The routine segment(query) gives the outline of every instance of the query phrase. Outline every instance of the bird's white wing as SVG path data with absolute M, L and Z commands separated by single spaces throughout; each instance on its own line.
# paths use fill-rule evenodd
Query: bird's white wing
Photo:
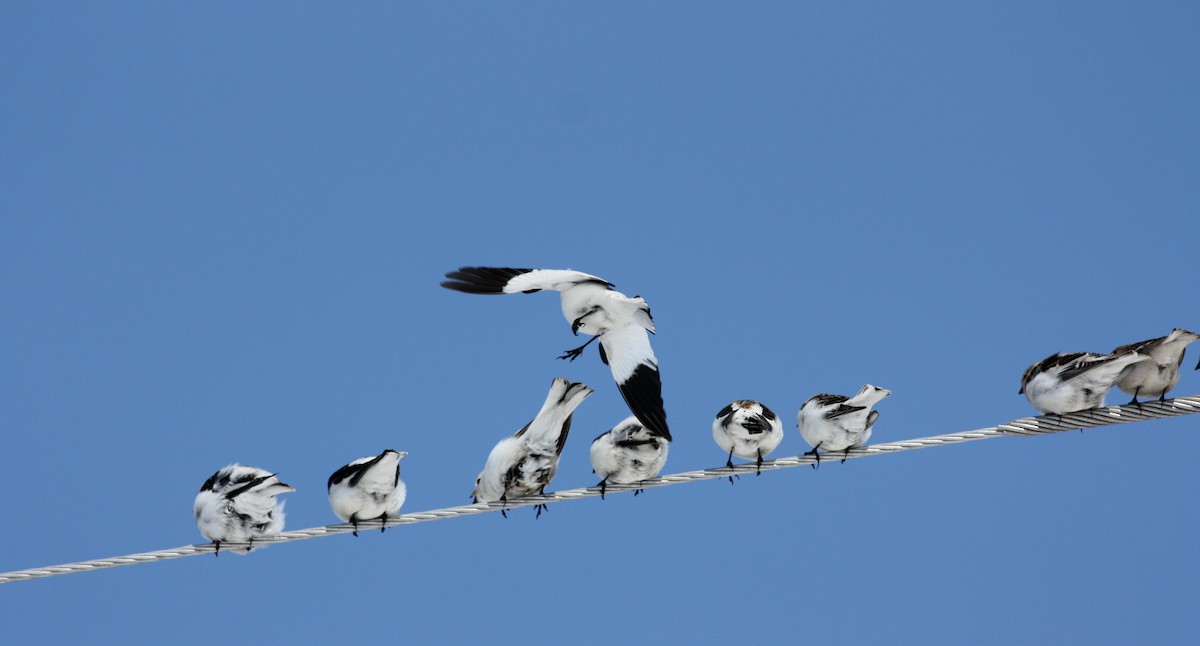
M 572 270 L 484 267 L 463 267 L 458 270 L 445 275 L 450 280 L 440 283 L 446 288 L 467 293 L 484 294 L 499 294 L 530 293 L 543 290 L 563 291 L 573 286 L 583 283 L 594 283 L 611 288 L 611 284 L 596 276 Z
M 661 380 L 657 361 L 650 344 L 648 331 L 639 324 L 633 322 L 607 331 L 600 338 L 602 357 L 610 367 L 615 381 L 630 410 L 645 427 L 657 436 L 672 440 L 667 424 L 661 392 Z

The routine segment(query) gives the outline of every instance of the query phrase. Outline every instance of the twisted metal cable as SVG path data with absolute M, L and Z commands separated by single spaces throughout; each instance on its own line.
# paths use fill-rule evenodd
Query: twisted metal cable
M 1023 418 L 991 427 L 888 443 L 876 444 L 849 450 L 844 456 L 851 459 L 954 444 L 1003 436 L 1031 436 L 1200 413 L 1200 394 L 1167 400 L 1092 409 L 1074 413 Z M 253 544 L 223 543 L 220 551 L 249 551 L 255 547 L 348 533 L 380 527 L 384 528 L 598 496 L 602 494 L 598 487 L 587 487 L 523 497 L 501 502 L 481 503 L 410 513 L 388 518 L 385 523 L 375 520 L 359 522 L 357 528 L 349 524 L 337 524 L 272 534 L 254 540 Z M 205 543 L 136 554 L 0 573 L 0 583 L 6 583 L 215 553 L 216 548 L 212 543 Z M 735 476 L 759 470 L 754 462 L 744 464 L 671 474 L 632 484 L 608 484 L 605 493 L 611 494 Z M 815 455 L 805 454 L 764 461 L 760 471 L 792 468 L 819 462 Z M 839 451 L 831 456 L 840 460 Z

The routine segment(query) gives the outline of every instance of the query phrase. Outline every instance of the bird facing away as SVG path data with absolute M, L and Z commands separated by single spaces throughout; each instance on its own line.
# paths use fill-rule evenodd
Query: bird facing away
M 1137 397 L 1158 397 L 1161 401 L 1165 401 L 1167 393 L 1175 387 L 1179 379 L 1179 369 L 1182 364 L 1187 346 L 1200 338 L 1198 334 L 1176 327 L 1169 335 L 1119 347 L 1113 351 L 1112 355 L 1120 355 L 1132 352 L 1150 356 L 1150 360 L 1135 363 L 1126 367 L 1119 376 L 1115 384 L 1126 393 L 1132 395 L 1131 404 L 1140 405 Z
M 1022 377 L 1019 393 L 1025 394 L 1033 407 L 1043 414 L 1064 414 L 1104 406 L 1105 396 L 1127 365 L 1149 360 L 1148 356 L 1133 352 L 1118 356 L 1081 352 L 1067 354 L 1057 353 L 1028 367 Z
M 400 509 L 406 497 L 406 485 L 400 478 L 400 460 L 406 456 L 406 452 L 387 449 L 377 456 L 368 456 L 353 461 L 337 470 L 329 477 L 327 487 L 329 501 L 334 512 L 342 521 L 351 523 L 354 527 L 353 535 L 357 536 L 358 522 L 375 519 L 385 522 Z M 381 527 L 381 532 L 387 528 Z
M 584 384 L 570 382 L 563 378 L 555 378 L 542 408 L 534 419 L 512 436 L 501 440 L 492 450 L 481 473 L 476 480 L 473 496 L 475 502 L 506 501 L 511 498 L 542 493 L 555 474 L 560 456 L 569 432 L 572 413 L 593 391 Z M 545 508 L 545 504 L 535 505 L 538 518 Z M 502 510 L 502 515 L 507 516 L 506 511 Z
M 801 436 L 813 449 L 804 455 L 812 455 L 817 459 L 812 468 L 817 468 L 820 461 L 819 449 L 826 452 L 845 451 L 842 463 L 847 458 L 850 449 L 864 446 L 870 437 L 879 412 L 871 409 L 874 405 L 891 394 L 890 390 L 867 384 L 853 397 L 828 394 L 818 394 L 808 399 L 798 411 L 797 423 Z
M 560 292 L 562 311 L 574 334 L 584 333 L 593 337 L 580 346 L 567 351 L 558 358 L 575 360 L 592 341 L 600 339 L 600 359 L 609 366 L 619 390 L 631 411 L 641 423 L 660 437 L 671 440 L 662 399 L 659 367 L 648 337 L 655 329 L 649 306 L 640 296 L 629 297 L 613 289 L 613 285 L 596 276 L 571 270 L 476 267 L 463 267 L 446 275 L 450 280 L 440 283 L 445 288 L 472 294 L 513 294 L 551 290 Z
M 603 499 L 608 484 L 630 484 L 656 477 L 661 471 L 668 457 L 669 442 L 666 438 L 656 435 L 637 420 L 636 416 L 630 416 L 593 440 L 590 449 L 590 459 L 593 469 L 602 478 L 598 485 Z M 635 495 L 642 491 L 637 489 Z
M 265 470 L 235 463 L 218 470 L 203 484 L 194 502 L 194 513 L 200 533 L 214 544 L 218 555 L 223 542 L 247 543 L 247 553 L 252 549 L 254 539 L 268 534 L 280 532 L 284 529 L 284 502 L 275 500 L 278 494 L 295 491 L 294 487 L 279 481 L 275 475 Z
M 746 459 L 755 459 L 758 467 L 755 474 L 760 474 L 763 458 L 776 448 L 781 441 L 783 434 L 782 423 L 776 414 L 763 404 L 749 400 L 735 400 L 718 412 L 712 426 L 713 437 L 719 447 L 728 453 L 727 466 L 733 468 L 732 458 L 734 455 Z M 734 481 L 731 475 L 730 482 Z

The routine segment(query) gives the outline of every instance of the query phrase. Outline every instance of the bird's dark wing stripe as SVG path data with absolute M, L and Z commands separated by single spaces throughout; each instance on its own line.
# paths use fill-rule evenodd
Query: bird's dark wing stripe
M 479 294 L 503 294 L 505 287 L 512 278 L 533 271 L 533 269 L 519 268 L 467 267 L 463 267 L 453 272 L 448 272 L 445 276 L 451 280 L 440 283 L 443 287 L 461 292 Z
M 616 442 L 615 445 L 619 447 L 633 447 L 645 445 L 655 445 L 657 448 L 658 440 L 655 438 L 649 438 L 645 439 L 636 439 L 624 440 Z
M 825 419 L 832 419 L 857 411 L 864 410 L 866 406 L 852 406 L 843 404 L 825 414 Z
M 872 410 L 868 415 L 865 427 L 868 430 L 872 428 L 876 421 L 879 415 L 879 411 Z
M 556 454 L 561 455 L 567 439 L 571 425 L 573 415 L 569 415 L 565 420 L 559 437 L 556 446 Z
M 763 412 L 763 416 L 769 421 L 773 421 L 777 419 L 777 417 L 775 413 L 765 405 L 760 404 L 762 408 Z
M 1161 344 L 1167 337 L 1157 338 L 1130 344 L 1115 348 L 1111 354 L 1116 355 L 1124 354 L 1135 351 L 1140 352 L 1151 347 Z
M 219 470 L 203 483 L 200 491 L 212 491 L 215 485 L 220 474 Z
M 1102 359 L 1093 361 L 1081 361 L 1070 366 L 1060 373 L 1060 378 L 1064 381 L 1069 380 L 1086 372 L 1100 365 L 1110 362 L 1117 357 L 1107 357 Z
M 847 401 L 849 397 L 841 395 L 825 394 L 817 394 L 810 398 L 809 401 L 816 400 L 821 406 L 826 406 Z
M 366 464 L 352 465 L 348 464 L 340 468 L 331 475 L 327 483 L 327 491 L 333 485 L 341 482 L 347 478 L 355 476 L 365 468 Z M 357 481 L 353 481 L 352 484 Z
M 272 474 L 267 474 L 269 475 L 259 476 L 254 478 L 245 484 L 229 492 L 224 495 L 226 499 L 231 500 L 237 496 L 249 490 L 268 479 L 275 476 Z
M 360 465 L 362 468 L 352 476 L 349 485 L 352 487 L 357 486 L 361 479 L 369 469 L 371 467 L 375 465 L 386 455 L 382 453 L 369 461 L 365 462 Z
M 531 425 L 533 420 L 528 423 L 513 435 L 518 438 L 522 436 L 528 429 Z
M 661 383 L 659 371 L 645 363 L 639 365 L 625 382 L 616 384 L 631 411 L 637 418 L 653 435 L 662 437 L 669 441 L 672 439 L 667 424 L 661 393 Z

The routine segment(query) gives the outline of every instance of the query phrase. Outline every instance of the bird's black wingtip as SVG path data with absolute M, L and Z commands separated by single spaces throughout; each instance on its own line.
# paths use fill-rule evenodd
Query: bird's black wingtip
M 672 442 L 661 395 L 661 383 L 659 371 L 650 365 L 640 364 L 630 377 L 617 385 L 633 415 L 654 435 Z
M 450 280 L 441 282 L 440 285 L 445 288 L 466 293 L 483 294 L 499 294 L 506 293 L 505 288 L 512 278 L 532 271 L 531 269 L 517 268 L 477 267 L 467 266 L 445 274 Z

